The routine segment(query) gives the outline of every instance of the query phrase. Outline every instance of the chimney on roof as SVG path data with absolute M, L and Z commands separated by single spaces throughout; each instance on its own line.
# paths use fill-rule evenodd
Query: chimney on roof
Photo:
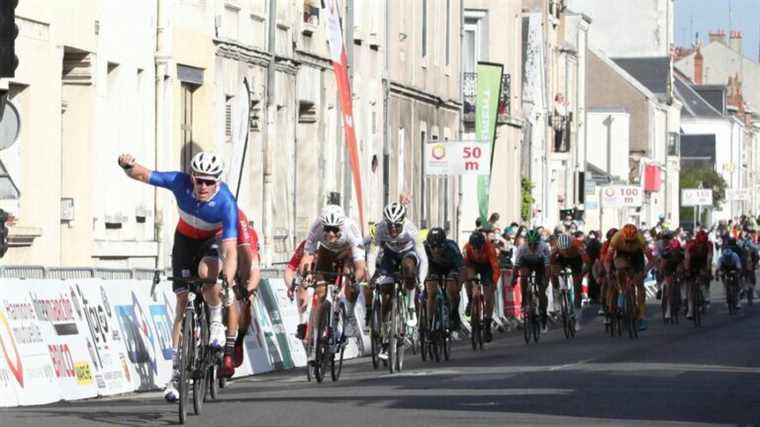
M 697 85 L 703 85 L 703 73 L 704 59 L 701 53 L 700 47 L 698 45 L 694 59 L 694 83 Z
M 709 39 L 710 43 L 715 42 L 719 42 L 725 45 L 727 45 L 725 32 L 723 30 L 719 30 L 715 32 L 709 32 Z
M 741 53 L 742 51 L 742 40 L 743 36 L 742 32 L 738 31 L 731 31 L 730 36 L 729 47 L 736 52 Z

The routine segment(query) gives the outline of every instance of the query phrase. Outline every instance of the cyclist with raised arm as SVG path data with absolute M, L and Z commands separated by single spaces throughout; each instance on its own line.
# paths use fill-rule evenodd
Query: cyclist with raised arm
M 470 316 L 473 294 L 473 283 L 475 276 L 479 274 L 485 301 L 483 314 L 485 327 L 483 336 L 484 342 L 490 342 L 492 338 L 491 327 L 496 287 L 499 282 L 501 271 L 499 267 L 498 254 L 497 250 L 481 231 L 475 231 L 470 235 L 468 243 L 464 247 L 465 280 L 468 299 L 466 315 Z
M 423 283 L 427 275 L 428 259 L 425 251 L 418 240 L 419 236 L 419 230 L 406 216 L 406 208 L 400 202 L 392 202 L 383 209 L 383 221 L 376 225 L 375 243 L 379 250 L 378 255 L 378 269 L 379 273 L 376 285 L 381 286 L 382 296 L 383 318 L 385 319 L 390 309 L 389 299 L 393 290 L 390 286 L 393 282 L 392 275 L 401 271 L 403 284 L 406 290 L 407 306 L 409 310 L 408 321 L 411 327 L 416 325 L 415 294 L 418 283 Z
M 367 273 L 363 240 L 358 225 L 350 218 L 346 217 L 343 209 L 337 205 L 326 205 L 319 217 L 312 224 L 304 247 L 305 251 L 300 263 L 299 270 L 302 275 L 307 274 L 313 264 L 316 268 L 318 278 L 323 273 L 353 273 L 355 282 L 343 288 L 348 301 L 345 336 L 357 336 L 358 330 L 354 310 L 354 306 L 358 296 L 356 283 L 366 281 Z M 315 289 L 320 304 L 326 299 L 326 287 L 322 286 Z M 319 310 L 313 310 L 312 320 L 314 325 L 319 325 L 320 317 Z M 336 271 L 336 265 L 343 265 L 343 271 Z
M 461 324 L 458 308 L 460 300 L 459 296 L 461 291 L 464 265 L 464 259 L 456 242 L 447 238 L 445 230 L 439 227 L 434 227 L 429 232 L 424 244 L 429 264 L 428 279 L 425 283 L 427 294 L 427 309 L 429 313 L 433 313 L 438 283 L 430 280 L 430 276 L 439 276 L 445 278 L 446 291 L 450 305 L 451 330 L 458 330 Z
M 202 293 L 209 310 L 210 331 L 209 336 L 210 346 L 222 349 L 226 341 L 222 313 L 221 287 L 216 281 L 220 271 L 219 258 L 223 259 L 221 269 L 226 278 L 234 278 L 237 271 L 238 208 L 234 197 L 225 183 L 220 182 L 224 167 L 221 157 L 211 152 L 200 152 L 193 156 L 191 163 L 191 175 L 179 171 L 167 172 L 152 171 L 137 163 L 131 154 L 123 154 L 118 157 L 118 163 L 127 176 L 135 180 L 171 190 L 176 199 L 180 217 L 176 228 L 172 252 L 172 276 L 188 278 L 196 274 L 199 278 L 214 280 L 215 285 L 204 285 Z M 174 376 L 165 389 L 165 398 L 169 401 L 176 401 L 178 394 L 175 383 L 179 375 L 176 364 L 183 314 L 188 298 L 188 288 L 174 281 L 173 287 L 177 300 L 172 338 Z M 216 233 L 221 229 L 221 238 L 217 240 Z
M 522 308 L 524 313 L 528 299 L 528 279 L 534 271 L 539 289 L 539 308 L 541 317 L 542 331 L 544 333 L 548 332 L 547 319 L 547 308 L 548 302 L 546 291 L 548 284 L 548 279 L 547 275 L 550 264 L 550 249 L 547 243 L 543 242 L 540 235 L 537 231 L 532 229 L 527 232 L 525 242 L 518 247 L 515 259 L 515 268 L 519 271 L 522 300 Z

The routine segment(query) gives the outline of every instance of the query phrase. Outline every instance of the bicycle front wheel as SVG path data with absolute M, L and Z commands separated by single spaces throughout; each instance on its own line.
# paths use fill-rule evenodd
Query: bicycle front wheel
M 481 342 L 482 329 L 482 325 L 480 319 L 481 317 L 479 312 L 480 308 L 479 303 L 476 296 L 474 300 L 471 305 L 471 342 L 473 351 L 478 349 L 479 342 Z
M 631 291 L 627 291 L 625 299 L 625 316 L 626 320 L 625 322 L 628 330 L 629 338 L 632 339 L 637 338 L 638 333 L 635 308 L 635 304 L 633 296 Z
M 702 298 L 702 294 L 699 283 L 695 283 L 692 288 L 693 313 L 693 322 L 695 327 L 701 327 L 701 320 L 703 303 Z
M 378 369 L 380 362 L 379 354 L 382 348 L 382 315 L 380 297 L 375 297 L 372 306 L 371 321 L 370 334 L 372 358 L 372 364 L 374 369 Z
M 329 321 L 328 316 L 331 316 L 330 302 L 325 302 L 320 309 L 320 314 L 319 327 L 315 332 L 317 335 L 317 342 L 315 350 L 314 367 L 314 376 L 320 384 L 324 379 L 328 367 L 330 351 L 329 350 Z
M 189 387 L 190 379 L 193 368 L 193 350 L 195 346 L 194 323 L 194 312 L 189 310 L 185 312 L 185 318 L 183 319 L 182 334 L 180 349 L 178 356 L 178 365 L 180 368 L 180 375 L 178 387 L 179 397 L 179 420 L 180 424 L 184 424 L 187 417 L 187 408 L 189 401 Z
M 337 352 L 331 355 L 331 376 L 333 381 L 338 381 L 342 372 L 344 349 L 345 351 L 345 337 L 335 337 L 339 342 Z M 337 314 L 338 318 L 336 320 L 336 324 L 341 326 L 334 329 L 336 330 L 344 331 L 346 315 L 345 308 L 342 304 Z
M 219 369 L 219 365 L 216 363 L 209 367 L 207 378 L 208 383 L 207 386 L 209 392 L 209 396 L 211 400 L 215 400 L 218 398 L 220 389 L 220 383 L 218 375 Z
M 568 298 L 567 291 L 561 290 L 561 313 L 563 328 L 563 332 L 567 340 L 570 338 L 570 327 L 569 322 L 570 322 L 568 306 L 569 303 Z
M 418 330 L 420 351 L 420 357 L 423 362 L 427 361 L 427 358 L 432 335 L 430 326 L 431 322 L 428 321 L 427 308 L 427 301 L 422 301 L 420 305 L 420 310 Z
M 391 374 L 395 372 L 396 368 L 397 348 L 397 342 L 400 319 L 399 320 L 398 298 L 395 292 L 390 301 L 391 306 L 390 309 L 391 320 L 390 318 L 390 330 L 388 336 L 389 343 L 388 348 L 388 363 L 389 371 Z
M 438 309 L 436 310 L 439 319 L 437 333 L 444 359 L 446 361 L 450 360 L 450 340 L 448 328 L 445 326 L 451 324 L 447 314 L 451 312 L 448 308 L 448 302 L 440 298 L 437 305 Z
M 196 342 L 194 347 L 195 357 L 195 361 L 193 369 L 193 405 L 195 414 L 200 415 L 203 403 L 206 398 L 206 377 L 205 362 L 211 355 L 208 347 L 209 339 L 209 326 L 204 306 L 200 311 L 197 317 L 197 326 L 200 330 L 200 342 Z

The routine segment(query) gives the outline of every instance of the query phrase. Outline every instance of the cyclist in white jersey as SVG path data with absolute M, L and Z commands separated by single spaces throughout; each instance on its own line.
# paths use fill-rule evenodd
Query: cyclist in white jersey
M 354 307 L 358 294 L 355 284 L 366 281 L 367 271 L 366 267 L 364 243 L 358 225 L 351 219 L 346 217 L 342 208 L 337 205 L 327 205 L 323 210 L 320 216 L 312 225 L 305 244 L 305 253 L 298 270 L 303 274 L 310 270 L 316 256 L 316 270 L 323 272 L 334 272 L 335 263 L 343 263 L 343 272 L 348 273 L 353 271 L 354 281 L 350 286 L 345 287 L 345 294 L 348 301 L 346 329 L 346 336 L 354 336 L 357 331 L 354 313 Z M 320 304 L 324 301 L 326 290 L 325 286 L 316 289 Z M 312 319 L 315 324 L 319 324 L 318 310 L 312 310 L 317 315 Z
M 376 285 L 382 285 L 383 299 L 383 317 L 387 316 L 389 308 L 388 299 L 392 290 L 388 284 L 392 284 L 393 278 L 388 276 L 401 271 L 407 293 L 408 302 L 415 301 L 414 295 L 418 283 L 423 283 L 427 275 L 428 261 L 422 242 L 418 241 L 419 232 L 416 226 L 406 218 L 406 209 L 401 203 L 393 202 L 384 209 L 384 220 L 377 225 L 375 243 L 379 247 L 378 260 L 378 268 L 379 274 Z M 416 325 L 415 304 L 408 304 L 410 312 L 409 320 L 410 326 Z

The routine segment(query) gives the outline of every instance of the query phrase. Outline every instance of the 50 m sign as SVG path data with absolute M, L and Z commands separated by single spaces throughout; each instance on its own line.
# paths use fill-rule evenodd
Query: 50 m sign
M 432 141 L 425 144 L 425 174 L 429 176 L 446 175 L 452 176 L 465 175 L 489 175 L 490 149 L 490 144 L 473 141 Z

